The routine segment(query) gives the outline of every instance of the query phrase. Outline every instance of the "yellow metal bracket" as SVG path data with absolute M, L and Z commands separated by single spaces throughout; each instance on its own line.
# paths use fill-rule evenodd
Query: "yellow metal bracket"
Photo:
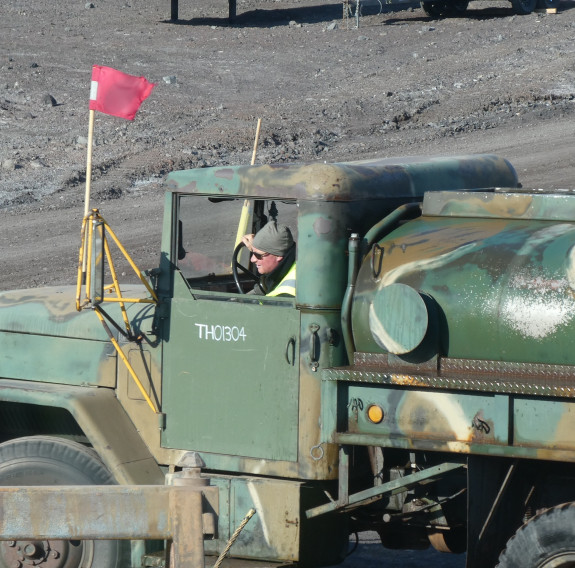
M 139 338 L 133 336 L 125 305 L 127 303 L 158 303 L 158 299 L 156 294 L 146 278 L 136 265 L 113 231 L 96 208 L 83 218 L 81 233 L 81 244 L 79 254 L 76 299 L 76 309 L 80 311 L 85 308 L 93 309 L 104 327 L 109 338 L 132 378 L 149 406 L 157 414 L 161 414 L 149 396 L 105 320 L 101 304 L 105 302 L 114 302 L 119 304 L 125 329 L 125 336 L 137 342 Z M 120 287 L 109 244 L 108 237 L 112 239 L 149 293 L 150 297 L 144 298 L 128 298 L 123 296 Z M 98 286 L 93 286 L 99 278 L 103 278 L 103 266 L 106 262 L 111 275 L 112 283 L 108 285 L 101 284 L 102 294 L 97 291 Z M 121 328 L 114 323 L 116 327 Z
M 91 297 L 90 289 L 94 275 L 92 269 L 94 258 L 93 244 L 96 237 L 100 236 L 103 242 L 103 249 L 113 282 L 109 285 L 105 286 L 105 290 L 116 293 L 115 297 L 109 297 L 105 296 L 97 300 L 105 302 L 118 302 L 122 305 L 126 303 L 158 303 L 157 296 L 146 278 L 136 265 L 111 228 L 100 214 L 98 209 L 93 209 L 83 220 L 81 232 L 81 244 L 79 255 L 76 306 L 78 312 L 89 303 L 92 308 L 96 299 Z M 107 234 L 113 240 L 136 274 L 149 293 L 152 298 L 126 298 L 122 296 L 110 249 Z M 84 301 L 82 304 L 82 285 L 85 289 Z M 101 235 L 96 234 L 101 226 Z M 125 317 L 126 326 L 130 327 Z

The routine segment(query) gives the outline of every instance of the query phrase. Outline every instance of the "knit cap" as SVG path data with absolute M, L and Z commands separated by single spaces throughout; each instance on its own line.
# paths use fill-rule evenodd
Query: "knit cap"
M 254 236 L 253 243 L 253 247 L 257 249 L 271 254 L 277 256 L 284 256 L 294 246 L 294 241 L 290 229 L 284 225 L 277 226 L 276 221 L 270 221 Z

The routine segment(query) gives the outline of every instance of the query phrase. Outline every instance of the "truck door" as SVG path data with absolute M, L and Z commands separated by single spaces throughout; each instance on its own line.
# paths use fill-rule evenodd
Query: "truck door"
M 300 317 L 293 298 L 271 298 L 237 293 L 234 289 L 230 266 L 236 236 L 237 202 L 208 203 L 209 214 L 197 206 L 198 197 L 191 196 L 188 203 L 181 197 L 180 228 L 185 237 L 180 239 L 178 267 L 174 273 L 173 293 L 170 308 L 169 329 L 164 338 L 164 348 L 162 405 L 166 420 L 161 443 L 165 447 L 195 450 L 203 452 L 275 460 L 297 461 L 298 387 L 299 365 L 298 361 Z M 212 219 L 214 229 L 207 234 L 201 223 L 186 225 L 186 219 Z

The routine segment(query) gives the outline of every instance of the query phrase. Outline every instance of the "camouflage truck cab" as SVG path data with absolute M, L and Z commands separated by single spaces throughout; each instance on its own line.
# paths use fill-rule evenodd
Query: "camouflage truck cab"
M 157 302 L 129 304 L 125 316 L 117 303 L 88 305 L 104 316 L 109 334 L 89 310 L 74 310 L 74 288 L 9 292 L 0 294 L 0 407 L 1 411 L 0 483 L 7 484 L 15 459 L 31 462 L 46 457 L 57 471 L 66 471 L 65 454 L 69 445 L 75 457 L 87 449 L 112 483 L 161 485 L 179 471 L 191 451 L 199 455 L 220 496 L 217 537 L 205 547 L 219 553 L 250 507 L 257 511 L 232 548 L 235 556 L 323 565 L 342 560 L 350 530 L 377 529 L 384 545 L 411 547 L 433 546 L 455 552 L 469 547 L 468 566 L 494 565 L 506 542 L 532 512 L 570 500 L 571 448 L 568 438 L 570 407 L 565 390 L 573 361 L 549 334 L 569 329 L 569 278 L 562 273 L 570 256 L 570 195 L 560 203 L 519 190 L 516 172 L 506 160 L 490 155 L 447 158 L 405 158 L 331 164 L 220 167 L 172 172 L 168 177 L 160 264 L 148 274 Z M 296 240 L 296 298 L 269 297 L 247 293 L 254 286 L 248 255 L 237 246 L 242 233 L 256 232 L 271 218 L 290 227 Z M 548 305 L 555 322 L 537 326 L 535 306 Z M 120 553 L 107 548 L 106 563 L 121 566 Z M 132 545 L 132 565 L 141 561 L 142 545 Z M 553 386 L 546 376 L 549 367 L 561 376 Z M 5 544 L 0 566 L 14 560 Z M 127 295 L 148 297 L 148 291 L 133 287 Z M 541 417 L 557 412 L 557 419 L 551 427 Z M 520 487 L 511 482 L 515 471 L 522 471 Z M 122 319 L 129 321 L 130 333 L 120 332 Z M 110 334 L 118 342 L 119 352 L 108 342 Z

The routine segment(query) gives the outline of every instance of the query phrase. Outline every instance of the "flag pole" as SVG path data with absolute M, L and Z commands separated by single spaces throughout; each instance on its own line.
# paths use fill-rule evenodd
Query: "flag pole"
M 85 220 L 90 212 L 90 200 L 92 169 L 93 137 L 95 114 L 95 110 L 132 121 L 141 104 L 150 94 L 155 85 L 143 77 L 132 76 L 112 68 L 93 64 L 90 91 L 89 125 L 87 151 L 84 218 Z M 84 259 L 82 271 L 85 276 L 86 270 L 86 262 Z M 87 255 L 83 254 L 85 260 Z
M 89 128 L 88 133 L 87 156 L 86 173 L 85 196 L 84 218 L 88 215 L 89 211 L 90 201 L 91 181 L 92 165 L 93 136 L 95 116 L 95 110 L 90 109 L 89 112 Z
M 260 134 L 262 118 L 258 118 L 255 137 L 253 151 L 251 162 L 251 165 L 254 165 L 256 157 L 259 138 Z
M 92 163 L 93 136 L 95 117 L 95 110 L 89 109 L 89 125 L 87 151 L 86 173 L 85 196 L 85 203 L 83 220 L 86 220 L 89 212 L 90 202 L 91 183 Z M 82 282 L 85 282 L 87 267 L 87 239 L 83 239 L 85 251 L 84 251 L 82 265 Z M 85 222 L 83 222 L 82 226 L 84 228 Z
M 243 204 L 235 242 L 235 247 L 241 242 L 242 238 L 247 231 L 253 214 L 253 200 L 246 199 Z M 253 151 L 250 165 L 255 165 L 257 150 L 260 134 L 262 118 L 258 118 L 256 129 Z

